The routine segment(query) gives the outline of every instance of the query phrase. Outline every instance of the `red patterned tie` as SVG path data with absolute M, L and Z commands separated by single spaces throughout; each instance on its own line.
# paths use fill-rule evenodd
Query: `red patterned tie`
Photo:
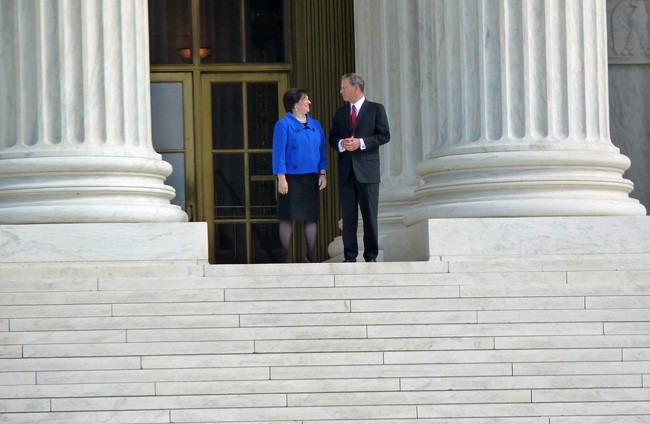
M 353 129 L 355 125 L 357 116 L 356 108 L 353 104 L 352 106 L 351 119 L 351 125 Z

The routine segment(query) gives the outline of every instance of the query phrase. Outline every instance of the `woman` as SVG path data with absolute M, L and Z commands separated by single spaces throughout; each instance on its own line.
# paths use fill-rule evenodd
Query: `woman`
M 303 221 L 307 248 L 307 261 L 315 262 L 315 246 L 319 213 L 319 190 L 325 189 L 327 185 L 326 171 L 327 167 L 326 144 L 325 135 L 319 122 L 309 117 L 310 103 L 307 89 L 293 88 L 284 93 L 282 101 L 287 115 L 276 123 L 273 138 L 273 174 L 278 178 L 278 211 L 280 239 L 283 251 L 283 262 L 287 263 L 291 261 L 291 241 L 293 221 Z

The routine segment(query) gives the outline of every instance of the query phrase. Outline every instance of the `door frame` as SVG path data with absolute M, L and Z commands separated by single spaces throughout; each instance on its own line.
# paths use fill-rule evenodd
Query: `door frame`
M 256 72 L 202 72 L 200 76 L 201 116 L 200 136 L 198 140 L 197 150 L 200 158 L 198 181 L 200 189 L 199 198 L 201 199 L 199 215 L 208 224 L 209 262 L 215 262 L 216 254 L 215 228 L 216 222 L 215 214 L 214 181 L 212 134 L 212 111 L 211 84 L 216 83 L 276 82 L 278 86 L 278 119 L 284 115 L 283 110 L 282 96 L 289 86 L 289 72 L 260 71 Z M 252 253 L 250 247 L 252 241 L 250 231 L 247 229 L 247 264 L 252 262 Z M 244 148 L 247 149 L 248 131 L 248 115 L 244 114 L 243 120 L 244 126 Z M 249 223 L 250 212 L 247 207 L 246 216 L 246 222 Z M 245 181 L 247 196 L 249 192 L 249 181 Z M 246 110 L 247 100 L 244 95 L 244 110 Z M 244 167 L 248 168 L 248 163 L 245 163 Z
M 197 175 L 195 154 L 196 150 L 194 125 L 193 78 L 192 72 L 150 72 L 150 83 L 182 83 L 182 93 L 183 133 L 183 147 L 185 171 L 184 179 L 185 185 L 185 196 L 186 212 L 190 223 L 201 219 L 197 214 L 197 198 L 198 192 L 196 176 Z

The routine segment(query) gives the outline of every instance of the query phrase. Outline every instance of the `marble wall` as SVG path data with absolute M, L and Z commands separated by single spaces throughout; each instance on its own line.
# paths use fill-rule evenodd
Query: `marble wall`
M 650 204 L 650 25 L 650 0 L 607 0 L 608 22 L 609 90 L 610 124 L 611 141 L 631 160 L 631 165 L 624 176 L 636 185 L 630 196 L 637 199 L 648 208 Z
M 611 136 L 612 142 L 631 160 L 631 165 L 624 176 L 633 182 L 635 187 L 630 196 L 635 198 L 648 208 L 650 204 L 650 65 L 610 65 L 609 70 L 610 116 Z

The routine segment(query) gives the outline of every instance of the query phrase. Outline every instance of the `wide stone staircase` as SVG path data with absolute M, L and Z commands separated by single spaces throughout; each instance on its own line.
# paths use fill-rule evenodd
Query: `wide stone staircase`
M 0 263 L 0 423 L 171 423 L 380 424 L 515 424 L 650 423 L 650 254 L 442 257 L 426 262 L 225 266 L 183 262 L 117 262 L 74 264 Z

